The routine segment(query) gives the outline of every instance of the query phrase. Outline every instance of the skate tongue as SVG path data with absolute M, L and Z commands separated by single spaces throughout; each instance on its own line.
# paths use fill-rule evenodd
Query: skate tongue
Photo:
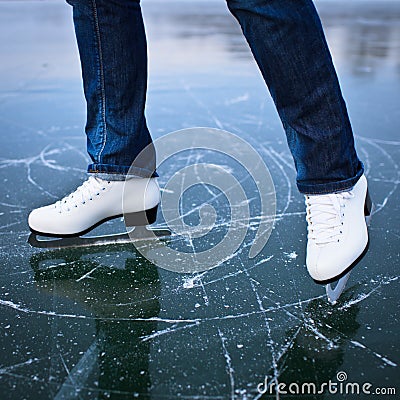
M 105 182 L 99 178 L 94 176 L 90 176 L 86 181 L 73 192 L 59 201 L 55 203 L 55 207 L 58 208 L 59 212 L 66 212 L 70 211 L 72 207 L 77 207 L 84 204 L 88 201 L 92 201 L 93 197 L 105 189 Z
M 316 241 L 316 244 L 322 245 L 330 243 L 337 240 L 337 236 L 341 234 L 342 216 L 342 208 L 345 200 L 354 196 L 351 192 L 341 192 L 341 193 L 322 195 L 307 195 L 305 200 L 307 213 L 306 218 L 308 225 L 308 239 Z

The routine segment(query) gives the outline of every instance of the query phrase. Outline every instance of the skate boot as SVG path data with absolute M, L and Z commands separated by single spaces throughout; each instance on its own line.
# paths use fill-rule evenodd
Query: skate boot
M 33 210 L 29 215 L 28 222 L 31 231 L 35 234 L 53 237 L 63 237 L 78 236 L 88 232 L 105 221 L 122 216 L 128 216 L 135 225 L 147 225 L 155 222 L 158 204 L 160 200 L 160 193 L 156 178 L 147 179 L 141 178 L 134 178 L 124 181 L 108 181 L 92 176 L 77 188 L 74 192 L 53 204 Z
M 330 283 L 338 280 L 342 287 L 340 292 L 330 298 L 334 302 L 343 290 L 348 277 L 347 273 L 354 267 L 367 249 L 368 241 L 367 223 L 366 219 L 370 217 L 372 204 L 368 194 L 367 181 L 364 174 L 351 190 L 338 193 L 319 195 L 306 195 L 305 200 L 307 213 L 306 218 L 308 225 L 308 237 L 306 263 L 309 274 L 317 283 Z M 329 291 L 330 285 L 327 290 L 329 298 Z

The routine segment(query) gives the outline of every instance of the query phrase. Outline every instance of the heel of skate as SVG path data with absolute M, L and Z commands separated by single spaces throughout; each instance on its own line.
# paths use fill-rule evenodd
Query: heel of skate
M 137 212 L 124 214 L 125 225 L 128 227 L 133 227 L 144 226 L 153 224 L 156 220 L 157 215 L 158 205 L 148 210 Z
M 375 207 L 371 199 L 368 189 L 367 190 L 366 197 L 364 207 L 364 213 L 367 226 L 369 226 L 371 221 L 371 220 Z

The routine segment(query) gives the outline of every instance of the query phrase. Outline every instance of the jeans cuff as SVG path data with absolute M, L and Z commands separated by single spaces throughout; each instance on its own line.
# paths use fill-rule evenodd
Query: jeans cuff
M 304 194 L 313 195 L 321 195 L 326 194 L 337 193 L 350 190 L 357 182 L 364 173 L 364 168 L 361 163 L 362 167 L 355 176 L 351 178 L 339 181 L 333 182 L 322 183 L 314 184 L 305 184 L 297 181 L 297 186 L 299 191 Z
M 152 171 L 148 169 L 130 166 L 131 167 L 124 166 L 105 164 L 90 164 L 88 167 L 87 172 L 91 174 L 95 174 L 101 179 L 113 181 L 124 180 L 131 178 L 150 178 L 159 176 L 156 171 Z

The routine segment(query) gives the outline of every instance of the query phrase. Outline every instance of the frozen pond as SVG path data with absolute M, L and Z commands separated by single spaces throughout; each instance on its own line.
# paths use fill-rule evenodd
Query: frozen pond
M 61 1 L 0 1 L 0 131 L 1 139 L 0 162 L 0 259 L 2 264 L 0 299 L 0 399 L 175 399 L 253 399 L 261 397 L 257 387 L 266 380 L 288 384 L 339 382 L 339 371 L 348 374 L 346 382 L 371 383 L 371 389 L 396 388 L 399 394 L 399 267 L 400 208 L 399 204 L 400 160 L 400 1 L 317 2 L 340 78 L 354 128 L 359 156 L 364 162 L 372 196 L 376 206 L 370 229 L 370 250 L 352 274 L 345 293 L 334 307 L 327 302 L 323 287 L 312 282 L 304 266 L 306 230 L 303 196 L 296 191 L 294 169 L 280 121 L 235 20 L 230 16 L 223 1 L 142 2 L 148 35 L 150 66 L 147 117 L 154 139 L 179 129 L 201 126 L 223 129 L 242 137 L 257 150 L 269 168 L 276 187 L 277 213 L 275 227 L 262 253 L 250 260 L 247 251 L 255 236 L 251 229 L 237 252 L 216 268 L 196 275 L 180 274 L 154 267 L 129 244 L 74 250 L 40 250 L 29 247 L 27 217 L 32 208 L 54 201 L 79 185 L 84 178 L 87 160 L 83 130 L 85 113 L 78 60 L 69 6 Z M 188 199 L 182 202 L 183 212 L 209 201 L 221 214 L 209 240 L 217 240 L 227 225 L 226 202 L 212 190 L 202 187 L 188 193 Z M 160 171 L 162 187 L 176 170 L 201 159 L 193 150 L 172 159 Z M 119 220 L 99 228 L 100 233 L 124 229 Z M 229 160 L 207 154 L 205 160 L 227 166 Z M 243 185 L 249 200 L 257 195 L 252 184 Z M 249 222 L 257 222 L 257 199 Z M 327 394 L 303 398 L 337 398 L 341 395 Z

